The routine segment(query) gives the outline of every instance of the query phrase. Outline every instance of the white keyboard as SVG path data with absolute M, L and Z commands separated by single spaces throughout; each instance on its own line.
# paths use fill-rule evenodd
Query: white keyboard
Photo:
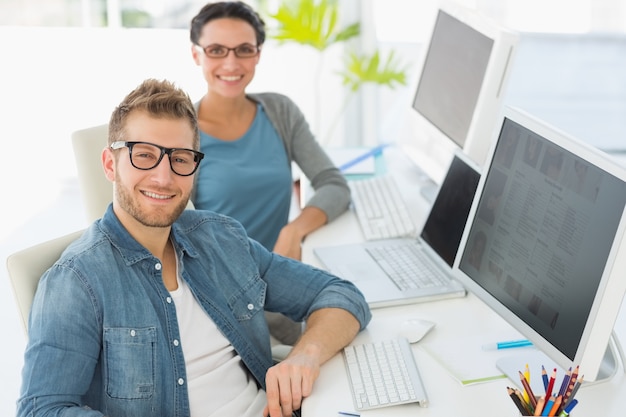
M 424 251 L 417 247 L 417 244 L 407 244 L 404 241 L 396 245 L 390 245 L 378 247 L 371 247 L 366 249 L 370 255 L 402 291 L 445 286 L 449 284 L 442 276 L 442 272 L 426 254 Z
M 343 349 L 343 355 L 355 407 L 358 411 L 416 402 L 423 407 L 428 406 L 428 399 L 408 341 L 404 338 L 394 339 L 357 345 L 350 345 Z
M 415 233 L 416 228 L 410 217 L 408 209 L 399 192 L 398 186 L 390 175 L 385 175 L 362 179 L 349 181 L 354 206 L 360 226 L 367 240 L 373 240 L 409 236 Z

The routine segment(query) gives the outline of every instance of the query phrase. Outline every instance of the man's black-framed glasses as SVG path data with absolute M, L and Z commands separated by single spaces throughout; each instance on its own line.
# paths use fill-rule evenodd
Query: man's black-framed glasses
M 229 48 L 223 45 L 217 44 L 212 44 L 205 47 L 200 47 L 208 58 L 226 58 L 230 51 L 233 51 L 236 57 L 241 58 L 252 58 L 257 56 L 260 52 L 260 48 L 256 45 L 245 43 L 232 48 Z
M 195 172 L 204 156 L 202 152 L 184 148 L 168 148 L 147 142 L 143 142 L 115 141 L 109 147 L 114 150 L 127 147 L 129 151 L 130 161 L 133 167 L 142 170 L 150 170 L 157 167 L 166 153 L 169 159 L 171 170 L 176 174 L 180 176 L 190 176 Z

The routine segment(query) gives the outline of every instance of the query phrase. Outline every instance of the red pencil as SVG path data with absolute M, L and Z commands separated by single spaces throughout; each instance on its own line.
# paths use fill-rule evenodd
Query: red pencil
M 554 368 L 551 376 L 550 377 L 548 387 L 545 394 L 546 398 L 550 398 L 551 396 L 555 381 L 556 377 L 557 370 L 558 369 Z

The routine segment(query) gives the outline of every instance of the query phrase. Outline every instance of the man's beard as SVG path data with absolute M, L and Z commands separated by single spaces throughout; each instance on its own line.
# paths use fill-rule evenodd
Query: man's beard
M 116 173 L 115 193 L 117 201 L 120 207 L 140 223 L 145 226 L 150 227 L 169 227 L 175 222 L 187 206 L 188 198 L 182 200 L 169 214 L 164 207 L 158 208 L 153 208 L 149 213 L 142 209 L 135 199 L 134 201 L 132 194 L 123 183 Z

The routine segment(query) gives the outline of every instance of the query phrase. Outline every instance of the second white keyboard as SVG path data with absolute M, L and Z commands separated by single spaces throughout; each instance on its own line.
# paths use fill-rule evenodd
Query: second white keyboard
M 369 178 L 349 181 L 354 206 L 360 226 L 367 240 L 373 240 L 409 236 L 415 233 L 416 228 L 410 217 L 408 208 L 401 196 L 397 185 L 390 175 L 382 175 Z

